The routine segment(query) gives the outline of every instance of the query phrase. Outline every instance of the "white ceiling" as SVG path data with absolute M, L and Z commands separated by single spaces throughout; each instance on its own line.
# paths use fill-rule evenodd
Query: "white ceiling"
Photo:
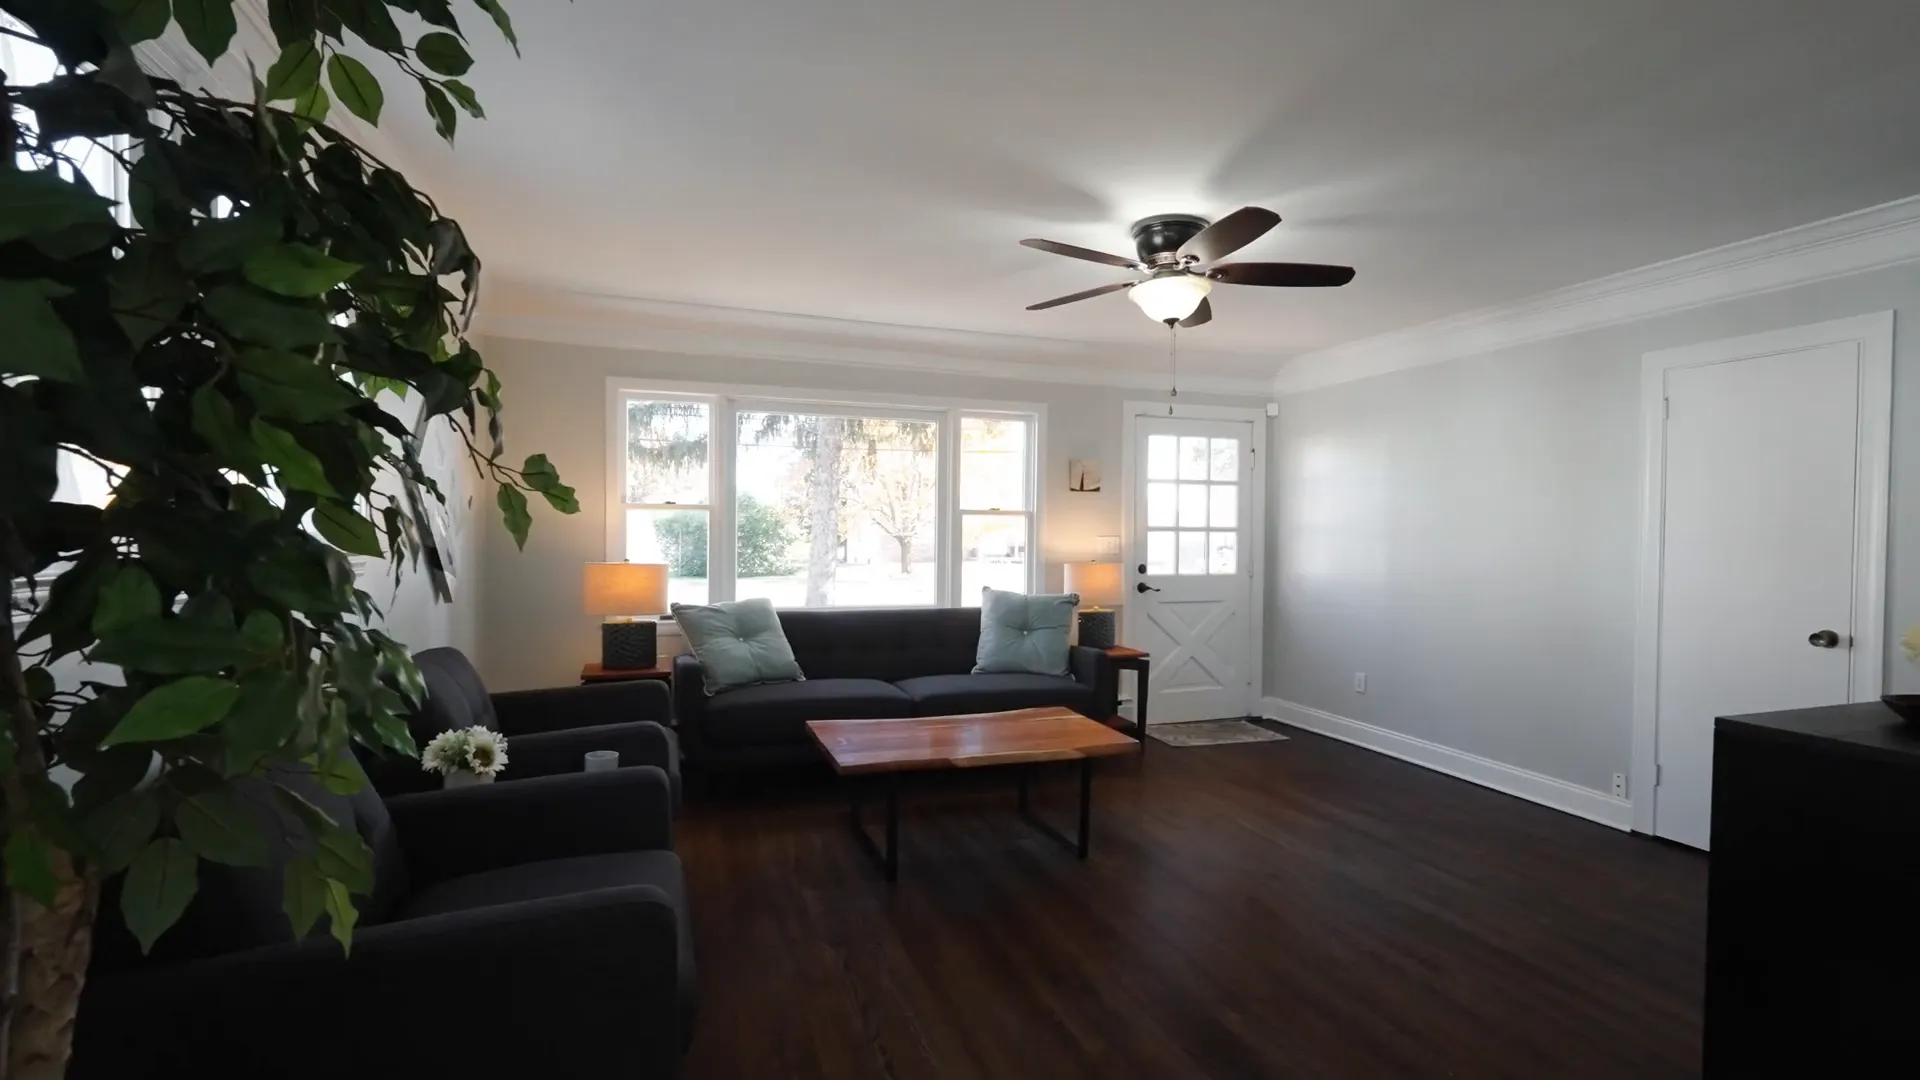
M 1026 250 L 1015 242 L 1036 235 L 1130 255 L 1127 223 L 1143 215 L 1268 205 L 1287 221 L 1239 257 L 1354 264 L 1357 282 L 1336 291 L 1220 287 L 1214 322 L 1182 338 L 1193 350 L 1216 352 L 1216 371 L 1277 359 L 1519 298 L 1920 192 L 1920 4 L 1905 0 L 816 0 L 523 0 L 512 5 L 525 53 L 518 61 L 475 16 L 476 83 L 490 119 L 462 126 L 457 152 L 436 149 L 415 108 L 391 108 L 410 161 L 472 232 L 493 276 L 553 289 L 916 326 L 1134 345 L 1144 366 L 1164 334 L 1118 294 L 1035 314 L 1023 305 L 1123 277 L 1125 272 Z

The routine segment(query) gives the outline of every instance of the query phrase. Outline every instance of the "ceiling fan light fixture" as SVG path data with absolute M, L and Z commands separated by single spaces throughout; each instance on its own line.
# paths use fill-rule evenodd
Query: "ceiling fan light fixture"
M 1151 278 L 1132 286 L 1127 293 L 1130 300 L 1152 319 L 1162 323 L 1177 322 L 1191 316 L 1212 289 L 1212 281 L 1202 276 L 1177 272 Z

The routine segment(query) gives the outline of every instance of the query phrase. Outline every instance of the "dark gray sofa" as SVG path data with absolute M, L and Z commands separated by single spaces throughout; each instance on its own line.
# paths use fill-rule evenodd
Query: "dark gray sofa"
M 1103 650 L 1079 647 L 1070 650 L 1071 677 L 1024 674 L 973 674 L 980 631 L 979 608 L 911 609 L 796 609 L 779 611 L 782 628 L 806 677 L 805 681 L 748 687 L 708 697 L 699 662 L 691 654 L 675 657 L 673 682 L 677 725 L 689 766 L 711 770 L 820 760 L 804 726 L 807 721 L 827 719 L 904 718 L 1062 705 L 1103 722 L 1117 714 L 1117 675 Z

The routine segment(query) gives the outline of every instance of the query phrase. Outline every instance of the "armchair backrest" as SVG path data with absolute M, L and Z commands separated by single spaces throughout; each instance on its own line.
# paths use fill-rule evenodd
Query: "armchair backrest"
M 478 725 L 500 730 L 491 698 L 477 670 L 459 649 L 439 646 L 416 653 L 413 658 L 426 685 L 427 700 L 409 719 L 409 726 L 417 743 L 423 746 L 436 735 L 447 730 Z

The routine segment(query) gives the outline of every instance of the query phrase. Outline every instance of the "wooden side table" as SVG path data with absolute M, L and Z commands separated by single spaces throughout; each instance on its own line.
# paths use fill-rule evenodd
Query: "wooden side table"
M 606 669 L 598 662 L 590 662 L 583 665 L 579 679 L 583 685 L 601 683 L 653 680 L 671 683 L 672 676 L 671 657 L 664 663 L 656 663 L 653 667 L 633 669 Z
M 1133 671 L 1136 675 L 1135 715 L 1132 734 L 1140 743 L 1142 761 L 1146 751 L 1148 710 L 1150 654 L 1138 649 L 1122 646 L 1115 646 L 1104 650 L 1118 670 Z

